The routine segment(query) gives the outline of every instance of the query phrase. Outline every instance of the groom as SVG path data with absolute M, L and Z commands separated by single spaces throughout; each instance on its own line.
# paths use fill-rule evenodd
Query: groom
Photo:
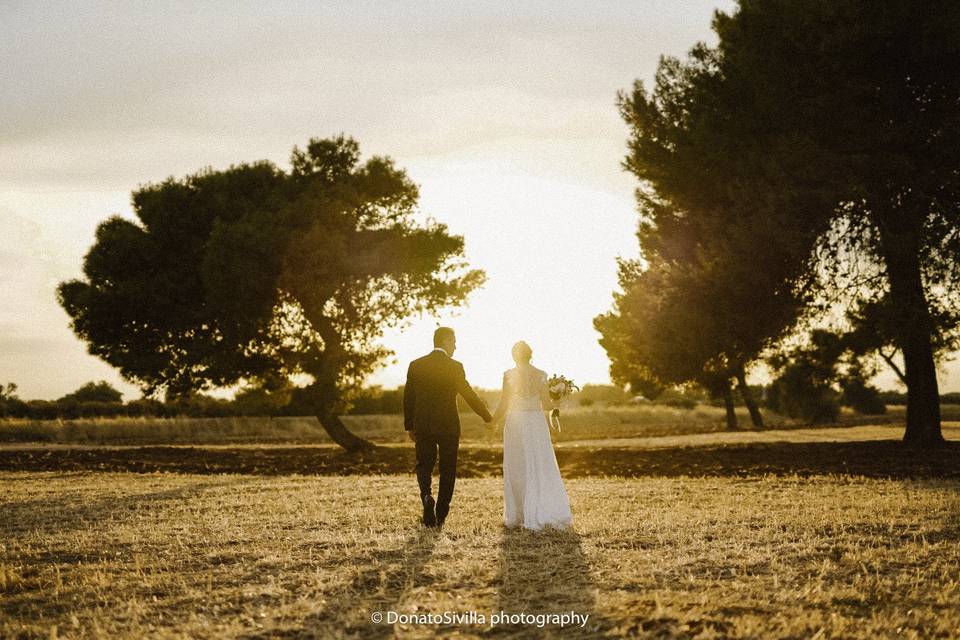
M 427 526 L 442 526 L 447 515 L 454 488 L 460 429 L 457 395 L 461 395 L 475 412 L 488 424 L 493 420 L 484 402 L 473 390 L 466 379 L 463 364 L 451 358 L 457 345 L 453 329 L 439 326 L 433 337 L 434 351 L 410 363 L 404 393 L 404 423 L 409 438 L 415 442 L 417 476 L 423 508 L 423 523 Z M 431 485 L 433 468 L 439 452 L 439 486 L 436 502 L 432 496 Z

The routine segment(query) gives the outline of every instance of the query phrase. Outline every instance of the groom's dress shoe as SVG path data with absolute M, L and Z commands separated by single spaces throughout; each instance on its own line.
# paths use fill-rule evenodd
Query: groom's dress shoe
M 433 497 L 429 495 L 422 497 L 423 507 L 423 523 L 425 526 L 432 527 L 437 525 L 437 520 L 434 509 L 435 509 L 435 502 Z

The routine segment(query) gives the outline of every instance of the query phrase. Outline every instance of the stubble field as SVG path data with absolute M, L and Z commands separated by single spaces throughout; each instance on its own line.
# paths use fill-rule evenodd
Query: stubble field
M 960 482 L 957 478 L 886 479 L 844 475 L 675 477 L 578 477 L 567 481 L 575 518 L 574 532 L 505 531 L 501 523 L 501 480 L 494 476 L 460 479 L 448 525 L 440 532 L 420 528 L 413 479 L 410 475 L 299 476 L 4 471 L 0 511 L 0 638 L 266 638 L 501 637 L 860 637 L 958 637 L 960 631 Z M 584 626 L 491 623 L 491 615 L 501 612 L 536 614 L 571 612 L 589 616 Z M 374 612 L 440 616 L 439 624 L 372 622 Z M 486 618 L 475 624 L 443 623 L 443 612 Z

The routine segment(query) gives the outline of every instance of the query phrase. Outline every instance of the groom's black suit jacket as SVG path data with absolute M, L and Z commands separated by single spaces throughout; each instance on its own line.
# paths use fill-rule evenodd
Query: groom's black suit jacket
M 410 363 L 404 393 L 404 421 L 406 430 L 424 433 L 459 435 L 460 423 L 456 397 L 460 394 L 473 410 L 487 422 L 491 416 L 485 404 L 466 380 L 463 365 L 442 351 L 435 350 L 429 354 Z

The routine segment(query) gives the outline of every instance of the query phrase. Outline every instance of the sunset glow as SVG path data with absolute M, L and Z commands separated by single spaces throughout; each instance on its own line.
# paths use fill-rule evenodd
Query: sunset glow
M 6 60 L 17 59 L 0 81 L 4 117 L 0 134 L 0 379 L 18 382 L 23 397 L 56 397 L 91 379 L 106 379 L 124 390 L 128 399 L 139 394 L 107 365 L 86 353 L 55 300 L 55 283 L 77 276 L 97 224 L 112 213 L 130 216 L 129 194 L 137 185 L 238 162 L 268 159 L 285 168 L 290 149 L 312 137 L 344 133 L 357 139 L 364 155 L 390 155 L 421 187 L 420 212 L 464 236 L 470 265 L 487 270 L 488 284 L 464 308 L 439 319 L 459 332 L 459 354 L 472 384 L 495 388 L 509 363 L 509 346 L 521 338 L 533 345 L 535 364 L 581 382 L 608 382 L 608 362 L 591 324 L 592 318 L 609 307 L 618 256 L 636 257 L 634 181 L 620 169 L 627 133 L 615 106 L 616 92 L 640 78 L 649 83 L 661 52 L 680 55 L 697 39 L 712 40 L 710 21 L 714 8 L 730 8 L 728 1 L 504 4 L 346 4 L 326 7 L 271 3 L 225 19 L 213 3 L 194 9 L 153 5 L 148 16 L 122 5 L 92 4 L 52 12 L 26 3 L 0 8 L 0 47 Z M 401 382 L 406 362 L 428 350 L 436 319 L 424 318 L 383 338 L 398 358 L 370 381 L 390 387 Z M 942 391 L 960 390 L 960 375 L 944 376 Z

